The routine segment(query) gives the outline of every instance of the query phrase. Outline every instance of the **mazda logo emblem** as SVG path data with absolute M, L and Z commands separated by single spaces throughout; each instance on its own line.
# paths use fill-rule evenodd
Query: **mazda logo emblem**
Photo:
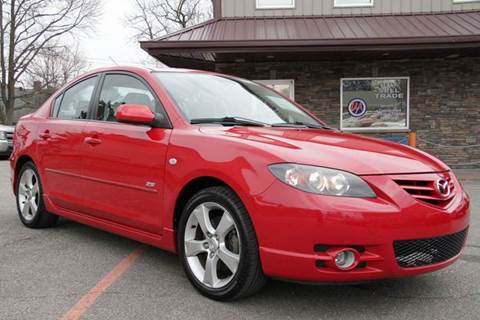
M 441 179 L 436 182 L 436 187 L 440 195 L 444 197 L 448 197 L 449 196 L 451 192 L 450 185 L 448 181 L 443 179 Z

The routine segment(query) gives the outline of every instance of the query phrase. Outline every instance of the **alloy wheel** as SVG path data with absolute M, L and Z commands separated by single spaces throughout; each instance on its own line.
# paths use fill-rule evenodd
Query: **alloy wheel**
M 235 276 L 237 272 L 240 260 L 241 245 L 237 226 L 231 214 L 222 206 L 217 203 L 211 202 L 206 202 L 197 206 L 191 213 L 187 221 L 184 237 L 184 248 L 188 266 L 196 279 L 206 287 L 216 289 L 221 288 L 229 284 Z
M 23 218 L 27 221 L 32 221 L 35 217 L 38 211 L 39 203 L 40 198 L 39 181 L 36 174 L 31 168 L 24 170 L 20 178 L 18 189 L 18 203 L 21 214 Z

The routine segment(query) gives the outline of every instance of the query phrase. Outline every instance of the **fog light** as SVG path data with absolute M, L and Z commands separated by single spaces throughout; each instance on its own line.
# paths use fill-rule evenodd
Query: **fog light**
M 342 270 L 347 270 L 352 269 L 358 264 L 357 253 L 353 250 L 349 249 L 346 249 L 339 252 L 335 255 L 335 263 L 336 267 Z

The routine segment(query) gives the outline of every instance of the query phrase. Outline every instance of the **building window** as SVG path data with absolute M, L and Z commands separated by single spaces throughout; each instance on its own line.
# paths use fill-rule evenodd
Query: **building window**
M 358 132 L 367 131 L 378 131 L 383 132 L 407 131 L 409 128 L 409 77 L 397 77 L 393 78 L 365 78 L 341 79 L 341 104 L 341 129 L 347 131 L 354 131 Z
M 335 0 L 334 3 L 334 7 L 370 7 L 374 6 L 374 0 Z
M 256 80 L 255 82 L 269 87 L 275 90 L 281 94 L 293 100 L 295 99 L 295 85 L 294 80 L 290 79 L 288 80 Z
M 256 0 L 256 8 L 259 9 L 290 9 L 295 8 L 295 0 Z

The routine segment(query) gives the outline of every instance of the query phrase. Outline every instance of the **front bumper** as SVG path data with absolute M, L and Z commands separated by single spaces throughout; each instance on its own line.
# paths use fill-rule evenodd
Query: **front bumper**
M 6 156 L 10 155 L 13 149 L 13 144 L 11 141 L 7 140 L 0 140 L 0 156 Z
M 461 251 L 443 261 L 415 267 L 401 267 L 395 254 L 394 241 L 433 238 L 459 233 L 467 230 L 469 221 L 469 200 L 455 179 L 456 194 L 448 207 L 442 208 L 414 199 L 387 176 L 369 176 L 364 178 L 376 191 L 378 199 L 360 199 L 322 196 L 300 192 L 278 181 L 249 204 L 249 208 L 256 231 L 260 248 L 260 255 L 264 272 L 268 276 L 299 281 L 321 282 L 342 281 L 348 282 L 409 276 L 441 269 L 451 264 L 460 256 Z M 342 271 L 330 266 L 333 258 L 328 253 L 346 247 L 359 249 L 361 264 L 351 271 Z M 374 186 L 383 186 L 381 190 Z

